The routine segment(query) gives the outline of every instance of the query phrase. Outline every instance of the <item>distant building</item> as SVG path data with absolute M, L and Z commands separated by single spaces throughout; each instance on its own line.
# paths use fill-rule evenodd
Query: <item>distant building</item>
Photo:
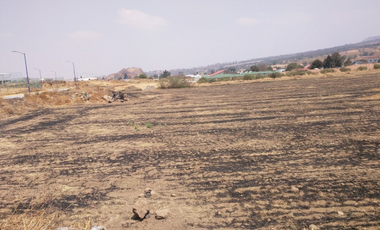
M 368 63 L 378 63 L 379 59 L 379 57 L 369 57 L 368 59 Z
M 375 63 L 378 63 L 379 59 L 379 57 L 363 57 L 360 59 L 355 61 L 354 63 L 356 62 L 358 64 Z

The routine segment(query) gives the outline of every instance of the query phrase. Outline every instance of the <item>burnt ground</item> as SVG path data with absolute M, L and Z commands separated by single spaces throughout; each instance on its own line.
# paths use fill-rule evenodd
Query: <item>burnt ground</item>
M 63 211 L 65 216 L 58 225 L 67 226 L 81 219 L 91 217 L 94 223 L 104 225 L 111 229 L 302 229 L 313 223 L 322 229 L 380 229 L 380 105 L 378 97 L 380 93 L 380 74 L 369 74 L 352 76 L 278 80 L 182 89 L 148 91 L 134 100 L 122 103 L 102 104 L 87 104 L 39 110 L 20 116 L 0 120 L 1 143 L 0 152 L 0 214 L 4 219 L 16 206 L 20 211 L 34 203 L 43 207 L 44 197 L 49 197 L 49 205 Z M 169 219 L 158 221 L 151 218 L 141 221 L 132 220 L 132 205 L 147 186 L 159 194 L 155 201 L 156 208 L 169 208 L 170 214 Z

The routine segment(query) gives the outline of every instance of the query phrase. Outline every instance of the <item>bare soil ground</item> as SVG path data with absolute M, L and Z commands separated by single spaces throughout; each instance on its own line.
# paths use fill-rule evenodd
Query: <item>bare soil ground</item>
M 317 78 L 308 78 L 255 82 L 180 89 L 146 91 L 127 103 L 93 104 L 86 103 L 55 108 L 44 108 L 21 115 L 0 120 L 0 219 L 6 220 L 16 207 L 20 212 L 31 207 L 49 207 L 61 212 L 52 229 L 63 226 L 74 226 L 77 222 L 90 219 L 93 224 L 103 225 L 110 229 L 303 229 L 313 224 L 323 229 L 380 229 L 380 77 L 378 73 Z M 169 217 L 164 220 L 157 220 L 152 217 L 141 221 L 133 220 L 132 206 L 147 186 L 158 194 L 150 198 L 154 209 L 170 209 Z

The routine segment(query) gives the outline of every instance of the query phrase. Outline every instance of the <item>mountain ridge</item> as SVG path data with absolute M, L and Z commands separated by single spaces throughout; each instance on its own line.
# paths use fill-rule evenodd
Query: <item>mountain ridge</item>
M 343 52 L 355 49 L 359 49 L 368 47 L 373 46 L 380 46 L 380 36 L 373 36 L 367 38 L 360 42 L 351 44 L 347 44 L 338 46 L 320 49 L 301 52 L 291 54 L 287 54 L 281 55 L 256 58 L 240 61 L 234 62 L 216 63 L 205 66 L 201 66 L 190 68 L 177 68 L 168 70 L 173 75 L 186 74 L 205 73 L 209 73 L 212 69 L 212 71 L 216 71 L 230 67 L 241 68 L 248 68 L 252 65 L 261 62 L 270 65 L 283 64 L 291 62 L 296 62 L 303 59 L 310 58 L 315 58 L 317 57 L 331 54 L 335 52 Z M 147 75 L 151 76 L 156 75 L 160 75 L 158 74 L 164 70 L 155 70 L 146 72 Z

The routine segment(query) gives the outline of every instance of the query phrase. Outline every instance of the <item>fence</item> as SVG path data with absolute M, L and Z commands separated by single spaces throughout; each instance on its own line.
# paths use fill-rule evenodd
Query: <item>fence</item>
M 28 91 L 27 79 L 23 77 L 22 77 L 21 73 L 13 73 L 11 74 L 0 74 L 0 95 L 5 95 L 23 93 L 27 93 Z M 29 85 L 31 90 L 37 90 L 42 88 L 42 85 L 40 79 L 30 78 L 29 79 Z

